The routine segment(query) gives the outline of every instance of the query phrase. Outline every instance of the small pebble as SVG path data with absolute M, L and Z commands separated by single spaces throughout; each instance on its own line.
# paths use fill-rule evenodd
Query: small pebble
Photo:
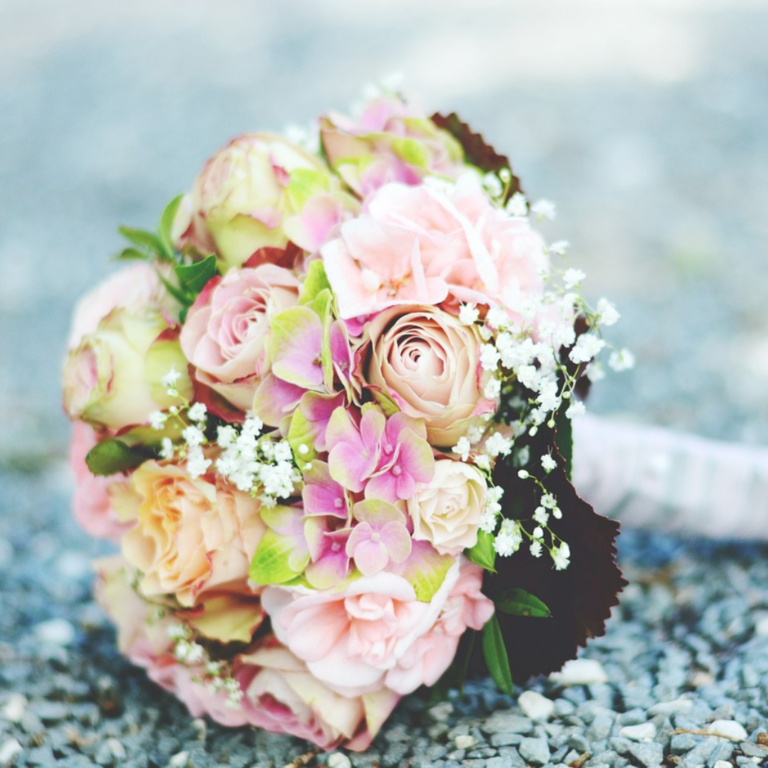
M 552 714 L 556 706 L 553 701 L 534 691 L 524 691 L 518 698 L 518 703 L 524 714 L 529 718 L 533 720 L 540 720 L 548 719 Z
M 444 701 L 432 707 L 428 711 L 428 713 L 435 722 L 447 722 L 454 710 L 453 706 L 450 702 Z
M 619 736 L 625 738 L 638 742 L 646 741 L 655 738 L 656 734 L 656 727 L 653 723 L 647 722 L 642 724 L 623 726 L 619 732 Z
M 472 736 L 467 734 L 468 735 L 459 735 L 455 737 L 455 744 L 457 749 L 464 750 L 470 749 L 472 747 L 477 743 L 476 739 Z
M 597 661 L 589 659 L 574 659 L 565 663 L 560 672 L 553 673 L 550 677 L 553 681 L 561 685 L 565 686 L 588 685 L 598 683 L 607 683 L 608 679 L 607 675 L 601 664 Z
M 655 766 L 660 766 L 663 759 L 663 748 L 661 744 L 650 742 L 644 742 L 631 745 L 628 752 L 639 762 L 647 768 L 651 768 Z
M 188 751 L 180 751 L 172 756 L 169 760 L 168 764 L 168 768 L 187 768 L 190 764 L 190 756 Z
M 519 747 L 519 753 L 526 762 L 538 765 L 543 765 L 549 762 L 550 752 L 549 746 L 546 740 L 541 738 L 524 738 Z
M 351 768 L 351 761 L 345 754 L 338 752 L 333 752 L 326 760 L 328 768 Z
M 764 613 L 755 617 L 755 634 L 760 637 L 768 637 L 768 613 Z
M 734 741 L 745 741 L 748 736 L 746 729 L 742 725 L 735 721 L 731 720 L 715 720 L 707 726 L 706 730 L 711 734 L 725 737 Z
M 34 631 L 36 638 L 40 643 L 58 646 L 67 646 L 71 645 L 75 637 L 75 630 L 72 624 L 65 619 L 55 618 L 40 623 L 35 626 Z
M 0 716 L 9 722 L 17 724 L 22 720 L 27 708 L 27 700 L 23 695 L 16 693 L 12 693 L 7 700 L 0 712 Z
M 662 702 L 655 704 L 648 709 L 648 714 L 652 716 L 663 714 L 664 715 L 674 714 L 693 708 L 693 702 L 689 699 L 683 699 L 681 698 L 666 702 Z
M 716 761 L 714 765 L 714 768 L 732 768 L 731 763 L 730 763 L 726 761 Z
M 24 751 L 21 745 L 16 738 L 9 738 L 0 745 L 0 767 L 5 768 L 14 765 L 18 757 Z

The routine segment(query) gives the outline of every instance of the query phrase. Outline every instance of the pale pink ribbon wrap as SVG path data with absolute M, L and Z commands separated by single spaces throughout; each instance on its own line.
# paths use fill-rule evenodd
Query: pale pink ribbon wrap
M 580 495 L 591 503 L 599 513 L 618 519 L 626 526 L 718 538 L 738 538 L 768 540 L 768 448 L 724 443 L 657 427 L 641 426 L 601 417 L 585 416 L 574 421 L 574 483 Z

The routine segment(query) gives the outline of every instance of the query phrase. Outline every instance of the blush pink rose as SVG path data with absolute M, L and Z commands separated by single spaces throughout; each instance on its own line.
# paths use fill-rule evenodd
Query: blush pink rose
M 483 569 L 462 557 L 459 576 L 437 620 L 427 633 L 418 638 L 400 659 L 398 665 L 388 674 L 387 681 L 390 688 L 404 695 L 413 691 L 421 685 L 433 686 L 449 667 L 455 656 L 460 638 L 467 628 L 480 631 L 494 613 L 494 603 L 481 592 Z
M 143 312 L 154 312 L 165 309 L 170 311 L 175 307 L 175 303 L 162 284 L 155 270 L 144 261 L 123 269 L 112 275 L 80 299 L 74 310 L 68 343 L 68 349 L 75 349 L 83 337 L 96 332 L 100 321 L 117 308 L 126 308 L 130 314 L 139 316 Z
M 479 362 L 481 340 L 476 326 L 463 325 L 455 316 L 435 307 L 411 305 L 391 308 L 378 314 L 368 326 L 369 343 L 362 356 L 361 375 L 363 381 L 388 393 L 406 414 L 417 419 L 425 419 L 429 444 L 439 447 L 452 447 L 471 425 L 485 425 L 481 415 L 494 411 L 495 404 L 482 396 L 482 371 Z
M 429 603 L 417 601 L 413 587 L 407 580 L 392 573 L 384 572 L 355 580 L 342 591 L 310 591 L 302 588 L 267 587 L 262 596 L 264 608 L 270 616 L 276 637 L 307 665 L 309 671 L 331 689 L 345 696 L 358 696 L 390 688 L 389 675 L 418 638 L 430 630 L 440 614 L 459 574 L 457 562 L 449 571 L 442 585 Z
M 192 478 L 182 467 L 147 461 L 132 474 L 130 480 L 136 499 L 130 519 L 136 524 L 122 538 L 122 549 L 126 560 L 143 574 L 138 589 L 147 598 L 173 594 L 182 606 L 192 609 L 202 597 L 200 593 L 227 588 L 236 592 L 247 583 L 249 565 L 266 528 L 261 519 L 259 502 L 242 492 L 219 487 L 204 478 Z
M 73 512 L 77 521 L 90 535 L 119 542 L 121 537 L 130 526 L 120 520 L 113 504 L 112 494 L 118 490 L 118 486 L 125 487 L 129 481 L 125 475 L 115 475 L 108 477 L 97 477 L 91 473 L 85 462 L 86 454 L 98 443 L 95 429 L 82 422 L 74 422 L 70 449 L 70 466 L 74 474 L 76 485 L 73 501 Z
M 195 366 L 197 379 L 217 392 L 241 410 L 249 410 L 260 378 L 267 368 L 267 344 L 269 337 L 270 317 L 298 303 L 299 283 L 292 271 L 270 264 L 266 264 L 255 268 L 232 269 L 222 278 L 214 278 L 199 295 L 190 309 L 180 337 L 181 347 L 190 362 Z

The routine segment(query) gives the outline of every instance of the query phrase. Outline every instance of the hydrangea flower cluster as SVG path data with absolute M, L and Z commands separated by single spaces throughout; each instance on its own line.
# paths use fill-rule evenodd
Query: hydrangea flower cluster
M 619 319 L 615 307 L 602 298 L 592 310 L 577 291 L 585 274 L 567 265 L 567 242 L 546 244 L 532 222 L 555 215 L 548 201 L 529 205 L 508 165 L 493 150 L 390 93 L 378 93 L 355 118 L 331 114 L 319 120 L 315 151 L 280 136 L 256 133 L 239 136 L 207 162 L 191 191 L 168 205 L 157 233 L 121 228 L 131 244 L 120 256 L 137 261 L 84 298 L 76 310 L 64 374 L 64 408 L 76 423 L 71 457 L 78 481 L 74 512 L 87 531 L 116 541 L 121 553 L 99 563 L 98 597 L 117 625 L 119 648 L 197 715 L 205 713 L 228 725 L 250 724 L 303 736 L 322 746 L 364 749 L 402 695 L 436 683 L 451 665 L 465 632 L 495 628 L 494 603 L 482 590 L 496 558 L 514 558 L 524 547 L 533 558 L 548 557 L 554 570 L 568 569 L 572 551 L 552 524 L 568 513 L 547 487 L 548 474 L 564 470 L 557 437 L 535 456 L 530 437 L 584 413 L 578 383 L 600 375 L 596 357 L 606 345 L 600 330 Z M 521 509 L 495 481 L 504 470 L 535 486 L 535 503 Z M 631 354 L 621 349 L 608 362 L 616 370 L 631 367 Z

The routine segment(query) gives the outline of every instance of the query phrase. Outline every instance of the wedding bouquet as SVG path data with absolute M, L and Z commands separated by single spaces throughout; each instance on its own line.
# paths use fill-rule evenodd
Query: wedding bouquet
M 207 714 L 224 725 L 250 724 L 307 738 L 324 748 L 365 749 L 401 697 L 423 686 L 459 684 L 472 670 L 487 670 L 503 691 L 511 695 L 514 681 L 558 668 L 590 637 L 601 633 L 624 582 L 614 560 L 617 524 L 595 514 L 571 486 L 571 421 L 585 411 L 581 396 L 602 371 L 596 357 L 606 345 L 599 330 L 619 317 L 606 299 L 591 308 L 577 291 L 584 274 L 568 265 L 565 241 L 547 245 L 531 224 L 554 213 L 552 203 L 529 204 L 508 161 L 454 115 L 429 117 L 393 93 L 381 92 L 354 119 L 331 113 L 306 135 L 244 134 L 209 159 L 190 192 L 169 203 L 157 232 L 120 228 L 129 243 L 119 258 L 137 261 L 82 298 L 75 312 L 64 373 L 64 408 L 75 422 L 71 458 L 77 481 L 74 514 L 89 533 L 116 541 L 121 554 L 98 561 L 97 597 L 117 625 L 119 649 L 197 715 Z M 609 363 L 619 370 L 631 361 L 627 351 L 614 350 Z

